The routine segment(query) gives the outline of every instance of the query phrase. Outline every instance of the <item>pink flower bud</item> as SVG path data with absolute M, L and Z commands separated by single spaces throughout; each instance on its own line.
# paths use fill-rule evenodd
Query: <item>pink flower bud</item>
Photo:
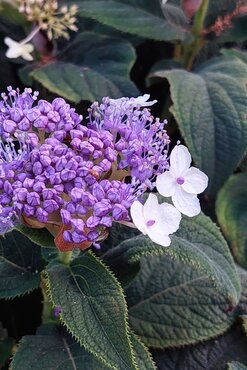
M 195 14 L 200 7 L 202 2 L 202 0 L 182 0 L 181 4 L 184 12 L 187 17 L 187 18 L 191 19 Z

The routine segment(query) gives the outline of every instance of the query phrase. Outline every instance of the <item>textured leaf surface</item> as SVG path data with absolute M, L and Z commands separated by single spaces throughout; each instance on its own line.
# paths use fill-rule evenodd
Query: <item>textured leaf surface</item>
M 61 265 L 57 263 L 52 264 L 48 267 L 47 272 L 49 282 L 51 299 L 54 305 L 61 307 L 62 311 L 60 316 L 63 322 L 75 338 L 84 346 L 86 350 L 93 354 L 109 366 L 116 369 L 134 369 L 135 367 L 129 339 L 127 321 L 127 309 L 123 293 L 120 285 L 116 279 L 105 267 L 98 259 L 91 254 L 87 254 L 71 262 L 70 266 Z
M 13 231 L 0 238 L 0 298 L 12 298 L 30 291 L 38 287 L 40 281 L 40 277 L 38 272 L 40 263 L 41 255 L 40 248 L 24 236 L 16 231 Z
M 120 263 L 134 263 L 139 262 L 142 256 L 160 254 L 164 254 L 170 256 L 174 259 L 185 263 L 200 271 L 212 280 L 215 286 L 220 292 L 231 300 L 234 305 L 238 302 L 240 293 L 240 283 L 231 254 L 227 245 L 219 230 L 213 222 L 207 217 L 202 214 L 193 218 L 183 217 L 180 228 L 176 234 L 172 236 L 172 242 L 171 247 L 165 248 L 151 242 L 150 239 L 142 235 L 124 241 L 104 255 L 104 259 L 109 263 L 115 264 Z
M 63 61 L 50 64 L 31 72 L 31 76 L 49 90 L 66 98 L 76 103 L 82 100 L 92 101 L 101 99 L 105 96 L 109 96 L 113 98 L 118 98 L 122 96 L 134 96 L 138 95 L 138 91 L 134 84 L 129 80 L 129 74 L 135 60 L 135 51 L 130 43 L 121 39 L 114 39 L 91 32 L 85 32 L 78 35 L 76 39 L 62 56 Z
M 140 271 L 137 277 L 127 290 L 127 301 L 129 309 L 129 317 L 130 325 L 143 341 L 147 345 L 156 348 L 161 348 L 173 346 L 178 346 L 193 343 L 216 336 L 227 330 L 232 323 L 234 319 L 233 309 L 231 300 L 217 291 L 208 277 L 185 263 L 175 261 L 164 255 L 163 256 L 147 257 L 141 259 L 140 267 Z
M 247 366 L 244 365 L 238 362 L 231 362 L 230 364 L 229 362 L 228 369 L 231 370 L 247 370 Z
M 55 369 L 64 370 L 108 370 L 111 368 L 99 361 L 91 354 L 85 351 L 64 329 L 57 325 L 53 324 L 46 324 L 38 329 L 36 335 L 28 336 L 23 337 L 18 347 L 17 353 L 15 355 L 11 367 L 12 370 L 34 369 L 37 370 L 51 370 Z M 139 370 L 155 370 L 151 356 L 140 341 L 132 334 L 133 346 Z
M 29 239 L 38 245 L 43 247 L 50 248 L 55 248 L 54 239 L 54 238 L 48 230 L 44 228 L 42 229 L 37 229 L 26 227 L 23 225 L 19 225 L 16 227 L 16 231 L 17 230 L 24 235 Z
M 217 217 L 224 234 L 231 244 L 232 250 L 237 262 L 243 267 L 247 268 L 247 172 L 234 175 L 231 177 L 220 191 L 217 198 L 216 209 Z
M 152 5 L 150 7 L 150 1 L 140 1 L 132 0 L 128 1 L 118 0 L 119 1 L 110 0 L 104 1 L 100 0 L 94 1 L 81 1 L 76 3 L 79 7 L 79 11 L 82 16 L 92 18 L 102 23 L 115 28 L 121 31 L 156 40 L 162 40 L 167 41 L 179 39 L 183 39 L 185 36 L 184 32 L 180 29 L 175 27 L 167 22 L 163 17 L 159 3 L 159 1 L 155 0 L 152 1 Z
M 215 195 L 222 185 L 233 172 L 244 155 L 247 145 L 247 96 L 246 92 L 247 70 L 247 64 L 237 58 L 223 57 L 221 58 L 216 58 L 209 63 L 205 64 L 195 73 L 179 70 L 155 72 L 157 76 L 166 77 L 169 81 L 171 88 L 171 95 L 173 103 L 171 110 L 177 121 L 182 134 L 191 152 L 193 158 L 197 166 L 209 176 L 209 186 L 207 190 L 211 195 Z
M 227 370 L 227 363 L 234 360 L 247 363 L 247 339 L 240 326 L 238 326 L 231 329 L 223 335 L 217 338 L 200 344 L 179 349 L 168 349 L 164 351 L 158 350 L 154 351 L 153 354 L 159 370 Z

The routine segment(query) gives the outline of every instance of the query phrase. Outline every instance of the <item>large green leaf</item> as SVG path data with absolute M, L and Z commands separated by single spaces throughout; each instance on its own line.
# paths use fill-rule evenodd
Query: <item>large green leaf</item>
M 211 280 L 207 277 L 205 273 L 200 272 L 186 263 L 182 263 L 163 255 L 164 256 L 146 257 L 141 259 L 140 267 L 140 271 L 137 277 L 127 290 L 127 301 L 129 309 L 129 315 L 130 325 L 140 337 L 146 345 L 157 348 L 161 348 L 173 346 L 179 346 L 192 343 L 196 343 L 218 335 L 227 330 L 234 320 L 234 304 L 232 304 L 230 297 L 226 297 L 216 290 Z
M 29 369 L 42 370 L 53 369 L 70 370 L 74 369 L 81 370 L 107 370 L 111 369 L 107 365 L 103 365 L 101 361 L 99 361 L 91 354 L 87 352 L 62 328 L 55 324 L 46 324 L 38 329 L 36 335 L 28 336 L 23 337 L 19 345 L 11 365 L 11 370 L 18 370 Z M 143 370 L 154 370 L 155 368 L 150 355 L 140 341 L 133 335 L 132 336 L 134 351 L 137 361 L 138 369 Z
M 183 30 L 165 20 L 162 14 L 158 0 L 153 0 L 151 4 L 150 1 L 126 0 L 92 0 L 90 1 L 78 1 L 77 4 L 79 7 L 79 12 L 82 16 L 92 18 L 102 23 L 115 28 L 121 31 L 126 32 L 147 38 L 158 40 L 171 41 L 169 40 L 183 39 L 186 35 Z
M 247 364 L 247 339 L 240 326 L 238 326 L 231 329 L 223 335 L 217 338 L 200 344 L 179 349 L 168 349 L 164 351 L 156 350 L 153 354 L 159 370 L 226 370 L 228 362 L 236 360 Z
M 54 238 L 50 232 L 45 228 L 41 229 L 38 229 L 30 228 L 20 224 L 15 229 L 17 230 L 28 238 L 35 243 L 40 246 L 48 248 L 55 248 L 54 239 Z
M 247 145 L 247 95 L 246 91 L 247 73 L 247 64 L 237 58 L 223 57 L 213 59 L 213 60 L 205 64 L 194 73 L 181 70 L 164 71 L 156 72 L 155 76 L 165 77 L 168 79 L 171 87 L 171 96 L 173 103 L 171 110 L 177 121 L 182 134 L 191 152 L 193 158 L 198 167 L 209 175 L 209 186 L 207 190 L 211 195 L 215 195 L 222 185 L 233 172 L 244 155 Z
M 13 231 L 0 238 L 0 298 L 13 298 L 28 292 L 38 287 L 39 286 L 40 278 L 39 272 L 41 256 L 40 248 L 24 236 L 16 231 Z
M 127 316 L 127 309 L 123 292 L 120 285 L 114 276 L 106 268 L 93 254 L 89 253 L 72 261 L 70 266 L 62 265 L 58 263 L 52 263 L 47 269 L 47 273 L 49 289 L 49 294 L 54 305 L 61 307 L 62 311 L 60 317 L 62 321 L 77 340 L 88 351 L 97 357 L 105 364 L 115 369 L 134 369 L 135 367 L 128 331 Z
M 240 283 L 232 257 L 227 244 L 219 230 L 213 222 L 207 217 L 201 214 L 193 218 L 183 217 L 180 227 L 176 234 L 172 236 L 172 242 L 170 247 L 165 248 L 151 242 L 149 238 L 142 235 L 137 236 L 124 241 L 103 255 L 104 260 L 111 265 L 115 265 L 116 270 L 118 264 L 134 264 L 139 262 L 142 256 L 163 255 L 167 255 L 180 262 L 185 263 L 197 270 L 201 271 L 204 275 L 210 278 L 218 291 L 230 300 L 234 307 L 237 303 L 240 295 Z
M 92 101 L 101 99 L 105 96 L 109 96 L 113 98 L 118 98 L 122 96 L 136 96 L 138 91 L 133 82 L 130 81 L 129 74 L 135 60 L 135 52 L 132 46 L 128 41 L 120 39 L 114 39 L 91 32 L 84 32 L 77 37 L 61 56 L 62 61 L 50 64 L 32 71 L 31 76 L 49 90 L 66 98 L 73 102 L 77 103 L 81 100 L 87 100 Z
M 224 234 L 229 241 L 231 245 L 233 253 L 238 263 L 247 269 L 247 172 L 232 175 L 220 191 L 217 198 L 216 209 L 217 217 Z

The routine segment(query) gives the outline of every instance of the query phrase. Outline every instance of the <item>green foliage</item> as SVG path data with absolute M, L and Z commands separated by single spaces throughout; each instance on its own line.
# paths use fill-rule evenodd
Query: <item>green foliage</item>
M 247 268 L 247 193 L 247 172 L 233 175 L 219 192 L 216 204 L 216 212 L 221 227 L 226 237 L 231 244 L 232 250 L 237 262 L 243 267 Z
M 171 110 L 177 121 L 182 134 L 191 152 L 193 158 L 197 166 L 209 176 L 209 185 L 207 192 L 214 196 L 223 184 L 232 173 L 242 158 L 245 152 L 247 144 L 247 96 L 246 92 L 247 64 L 237 58 L 221 57 L 213 60 L 197 69 L 197 71 L 193 73 L 182 70 L 162 71 L 154 73 L 156 76 L 168 78 L 171 88 L 171 96 L 173 103 Z
M 239 299 L 240 291 L 240 284 L 229 248 L 217 227 L 209 218 L 201 214 L 193 218 L 184 217 L 180 225 L 180 229 L 172 238 L 172 243 L 170 247 L 165 248 L 151 242 L 150 239 L 142 235 L 126 240 L 113 249 L 108 251 L 103 257 L 108 264 L 114 264 L 117 270 L 118 263 L 134 264 L 138 263 L 143 256 L 166 255 L 182 263 L 185 263 L 200 271 L 211 280 L 219 292 L 230 299 L 233 305 L 236 305 Z
M 52 263 L 48 266 L 47 273 L 50 297 L 54 305 L 61 307 L 62 311 L 60 317 L 62 321 L 80 344 L 84 346 L 86 350 L 93 354 L 105 364 L 113 368 L 126 370 L 135 368 L 132 350 L 128 331 L 127 316 L 127 309 L 123 292 L 119 283 L 106 267 L 93 254 L 89 253 L 72 261 L 70 266 L 62 265 L 58 263 Z
M 247 354 L 246 350 L 247 344 L 247 338 L 240 326 L 235 326 L 223 335 L 215 339 L 210 340 L 206 342 L 198 344 L 194 346 L 185 347 L 180 349 L 168 349 L 164 351 L 156 350 L 153 354 L 159 370 L 226 370 L 227 365 L 230 361 L 235 360 L 245 363 L 247 363 Z M 242 370 L 242 368 L 231 368 L 235 370 Z
M 29 239 L 38 245 L 47 248 L 56 248 L 54 242 L 54 238 L 46 228 L 40 229 L 36 229 L 27 227 L 21 224 L 15 227 L 15 229 L 24 235 Z
M 40 248 L 21 234 L 16 231 L 13 231 L 0 238 L 0 298 L 13 298 L 28 292 L 38 287 L 40 282 L 40 277 L 39 272 L 41 255 Z
M 24 336 L 21 341 L 11 364 L 11 370 L 18 370 L 35 368 L 35 370 L 39 370 L 56 369 L 60 368 L 63 370 L 77 369 L 78 370 L 108 370 L 111 368 L 99 361 L 91 354 L 85 351 L 65 330 L 65 329 L 55 324 L 47 324 L 40 327 L 35 335 Z M 151 356 L 137 337 L 132 335 L 134 351 L 138 365 L 138 369 L 143 370 L 154 370 L 155 368 Z
M 168 41 L 186 38 L 185 37 L 185 32 L 170 23 L 164 19 L 158 0 L 153 0 L 151 6 L 148 0 L 141 1 L 135 0 L 125 1 L 127 0 L 109 0 L 105 1 L 101 0 L 94 0 L 92 1 L 83 1 L 77 2 L 79 7 L 79 11 L 82 16 L 92 18 L 104 24 L 115 28 L 121 31 L 126 32 L 143 37 L 158 40 Z
M 140 268 L 140 272 L 132 284 L 127 290 L 127 300 L 129 308 L 129 316 L 130 324 L 146 345 L 156 348 L 161 348 L 194 343 L 216 336 L 228 329 L 234 320 L 234 305 L 230 297 L 226 297 L 216 290 L 212 282 L 205 274 L 198 271 L 185 263 L 181 263 L 163 255 L 164 256 L 146 257 L 141 259 Z
M 101 100 L 105 96 L 110 96 L 113 98 L 118 98 L 122 96 L 130 96 L 137 95 L 138 91 L 133 82 L 129 81 L 129 74 L 135 60 L 135 51 L 129 42 L 121 39 L 114 39 L 106 36 L 91 32 L 85 32 L 78 34 L 75 39 L 64 51 L 61 55 L 60 61 L 33 70 L 30 75 L 36 80 L 50 91 L 55 93 L 71 101 L 77 103 L 81 100 L 88 100 L 88 101 Z

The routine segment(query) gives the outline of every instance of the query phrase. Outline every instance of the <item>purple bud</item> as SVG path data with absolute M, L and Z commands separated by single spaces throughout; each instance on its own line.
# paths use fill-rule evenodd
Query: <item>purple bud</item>
M 112 216 L 115 221 L 125 220 L 128 219 L 128 212 L 124 206 L 120 204 L 117 204 L 113 206 Z
M 57 130 L 59 131 L 55 131 L 53 134 L 54 138 L 55 138 L 61 142 L 64 140 L 66 136 L 66 132 L 63 130 Z
M 78 232 L 73 231 L 72 236 L 72 240 L 73 242 L 78 244 L 83 242 L 84 241 L 88 239 L 83 235 L 81 234 L 76 233 Z
M 85 224 L 83 220 L 79 219 L 72 219 L 71 222 L 71 224 L 74 228 L 77 233 L 83 233 L 84 231 Z
M 67 169 L 72 170 L 77 170 L 78 166 L 78 165 L 77 161 L 73 158 L 72 158 L 67 162 L 66 167 Z
M 70 212 L 71 214 L 75 213 L 76 209 L 75 205 L 71 202 L 67 203 L 66 207 L 69 213 Z
M 27 217 L 34 216 L 35 212 L 35 207 L 34 207 L 30 205 L 26 204 L 24 206 L 24 212 Z
M 71 129 L 70 135 L 72 139 L 76 139 L 74 138 L 80 139 L 79 142 L 80 142 L 80 144 L 82 139 L 83 141 L 84 135 L 83 131 L 74 129 L 72 131 Z
M 33 148 L 37 146 L 39 141 L 38 136 L 34 133 L 28 133 L 28 138 L 26 142 L 30 144 Z
M 126 149 L 127 145 L 126 141 L 122 138 L 115 144 L 115 148 L 116 150 L 121 152 L 122 150 Z
M 111 189 L 107 192 L 107 197 L 111 202 L 118 203 L 120 200 L 120 195 L 118 189 L 113 188 Z
M 15 130 L 17 125 L 16 124 L 14 121 L 10 120 L 4 120 L 3 123 L 3 129 L 8 133 L 14 133 Z
M 55 171 L 54 167 L 50 166 L 46 167 L 46 168 L 44 172 L 44 176 L 45 174 L 46 178 L 50 179 L 52 175 L 53 176 L 55 175 Z
M 103 147 L 104 146 L 102 141 L 99 138 L 95 137 L 92 138 L 91 136 L 88 141 L 96 150 L 101 150 Z
M 86 184 L 84 180 L 80 177 L 76 177 L 74 181 L 75 188 L 76 187 L 81 189 L 85 189 L 86 188 Z
M 88 240 L 93 241 L 97 240 L 98 236 L 99 236 L 99 232 L 95 231 L 90 231 L 87 236 Z
M 88 218 L 86 222 L 86 226 L 91 229 L 92 229 L 98 226 L 100 222 L 101 219 L 98 217 L 92 216 Z
M 82 202 L 84 206 L 89 207 L 93 206 L 97 201 L 97 200 L 94 196 L 89 193 L 84 192 L 82 199 Z
M 46 212 L 51 213 L 55 212 L 59 207 L 57 203 L 52 199 L 50 200 L 45 200 L 43 203 L 43 207 Z
M 107 215 L 110 211 L 111 213 L 112 207 L 110 201 L 108 199 L 104 199 L 99 202 L 97 202 L 94 206 L 94 215 L 98 217 L 102 217 Z
M 110 162 L 114 162 L 116 159 L 116 152 L 111 148 L 109 147 L 105 149 L 104 154 L 105 158 L 109 160 Z
M 99 166 L 104 170 L 102 171 L 106 172 L 110 170 L 112 165 L 110 161 L 106 159 L 103 159 L 100 163 Z
M 71 216 L 70 212 L 64 209 L 62 209 L 61 208 L 60 213 L 62 219 L 62 223 L 65 225 L 70 225 L 71 223 Z
M 34 180 L 29 178 L 26 178 L 23 183 L 23 187 L 25 187 L 27 189 L 33 188 L 34 182 Z
M 101 200 L 105 197 L 105 193 L 103 187 L 97 183 L 93 185 L 92 189 L 92 193 L 97 199 L 98 200 L 100 201 Z
M 18 128 L 23 131 L 28 131 L 31 127 L 31 123 L 25 116 L 18 124 Z
M 35 217 L 36 217 L 39 222 L 46 223 L 48 220 L 48 213 L 44 210 L 42 208 L 38 208 L 36 211 Z
M 110 217 L 105 216 L 101 218 L 100 225 L 106 227 L 111 227 L 112 225 L 112 218 Z
M 40 162 L 36 162 L 35 164 L 34 162 L 33 168 L 33 172 L 37 177 L 37 175 L 41 175 L 43 171 L 43 168 L 41 163 Z
M 56 169 L 56 171 L 62 171 L 65 167 L 67 163 L 67 161 L 65 157 L 61 157 L 63 158 L 59 158 L 57 162 L 55 167 Z
M 39 181 L 38 181 L 34 183 L 33 188 L 34 191 L 39 193 L 43 191 L 42 190 L 45 188 L 45 184 L 43 182 Z
M 51 184 L 54 185 L 58 185 L 62 183 L 61 176 L 60 178 L 60 173 L 55 173 L 55 174 L 49 177 L 48 175 L 48 177 L 50 181 Z
M 44 200 L 48 200 L 53 199 L 53 198 L 56 194 L 56 191 L 54 189 L 50 188 L 46 189 L 48 188 L 42 190 L 42 195 Z
M 27 194 L 27 203 L 32 206 L 35 206 L 40 205 L 40 196 L 35 192 L 31 192 Z
M 14 194 L 16 199 L 20 201 L 20 202 L 24 202 L 26 200 L 28 192 L 27 189 L 23 188 L 16 188 Z
M 72 237 L 71 232 L 66 230 L 65 232 L 64 230 L 63 237 L 64 241 L 67 242 L 72 242 Z
M 71 191 L 70 196 L 71 196 L 71 200 L 76 203 L 76 202 L 80 202 L 82 200 L 83 196 L 85 193 L 85 191 L 81 189 L 77 188 L 73 188 Z
M 48 121 L 48 118 L 45 116 L 41 116 L 37 118 L 33 123 L 33 124 L 36 128 L 45 129 L 47 125 Z
M 55 189 L 57 193 L 62 193 L 64 191 L 64 187 L 63 184 L 59 184 L 61 185 L 54 185 L 54 189 Z
M 52 107 L 55 108 L 53 109 L 57 111 L 65 105 L 66 105 L 66 103 L 64 99 L 62 98 L 57 98 L 52 101 Z
M 14 107 L 9 110 L 11 120 L 12 120 L 17 123 L 21 120 L 23 116 L 23 112 L 22 109 L 16 108 Z
M 85 215 L 87 213 L 87 209 L 81 205 L 79 204 L 76 205 L 76 210 L 77 214 L 81 216 L 81 215 Z
M 85 155 L 89 155 L 93 153 L 94 152 L 94 148 L 89 142 L 85 141 L 84 140 L 81 144 L 80 148 L 82 153 Z
M 5 181 L 4 186 L 4 190 L 7 194 L 8 195 L 12 195 L 13 193 L 13 188 L 10 182 L 9 181 Z
M 105 192 L 108 192 L 112 187 L 112 185 L 110 181 L 105 179 L 106 180 L 102 180 L 100 183 L 100 184 L 103 188 Z
M 40 161 L 42 165 L 46 167 L 50 165 L 51 163 L 51 158 L 45 155 L 40 155 Z
M 88 185 L 92 185 L 97 181 L 95 176 L 91 175 L 93 174 L 88 174 L 85 178 L 85 180 Z
M 49 111 L 53 110 L 52 104 L 51 104 L 48 102 L 44 100 L 39 100 L 38 105 L 38 109 L 39 109 L 41 113 L 47 114 Z
M 40 109 L 34 108 L 33 108 L 29 110 L 26 114 L 27 119 L 31 122 L 34 122 L 41 114 L 39 110 Z
M 53 311 L 52 316 L 55 318 L 57 318 L 62 311 L 62 309 L 60 307 L 56 306 Z
M 61 177 L 62 181 L 69 181 L 73 180 L 76 176 L 76 172 L 73 170 L 64 169 L 61 173 Z

